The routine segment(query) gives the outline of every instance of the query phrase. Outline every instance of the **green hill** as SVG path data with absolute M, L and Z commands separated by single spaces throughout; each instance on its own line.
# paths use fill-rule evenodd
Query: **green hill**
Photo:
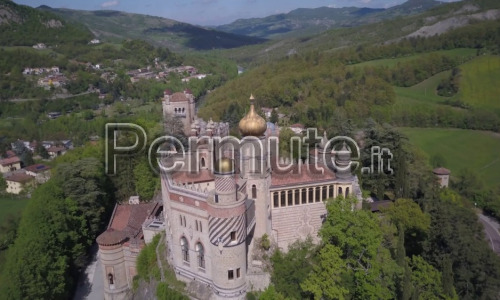
M 445 162 L 444 166 L 452 171 L 452 177 L 464 169 L 471 170 L 479 175 L 487 187 L 492 188 L 500 186 L 498 179 L 500 176 L 500 144 L 500 135 L 488 132 L 454 129 L 422 128 L 401 128 L 401 131 L 407 135 L 412 143 L 421 149 L 431 158 L 434 156 L 439 155 L 444 158 Z
M 461 71 L 461 77 L 459 81 L 459 91 L 458 96 L 461 101 L 476 107 L 493 110 L 500 115 L 500 56 L 485 55 L 466 63 L 460 67 Z
M 96 37 L 105 41 L 120 42 L 125 39 L 140 39 L 145 40 L 153 45 L 167 47 L 174 51 L 189 50 L 204 50 L 233 48 L 260 43 L 264 41 L 263 39 L 232 34 L 204 28 L 164 18 L 151 16 L 146 15 L 104 10 L 94 11 L 88 11 L 52 8 L 45 6 L 38 8 L 43 11 L 50 11 L 68 20 L 82 23 L 89 28 Z

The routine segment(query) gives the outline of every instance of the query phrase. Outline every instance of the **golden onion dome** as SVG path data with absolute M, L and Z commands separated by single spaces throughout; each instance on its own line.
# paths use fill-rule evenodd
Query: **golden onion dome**
M 233 159 L 227 158 L 221 158 L 215 162 L 215 166 L 214 166 L 216 174 L 217 173 L 234 173 L 234 163 Z
M 252 94 L 250 98 L 251 102 L 250 111 L 244 118 L 240 120 L 239 125 L 239 129 L 243 136 L 254 136 L 259 137 L 263 135 L 267 129 L 267 125 L 265 119 L 258 115 L 255 111 L 254 102 L 254 98 Z

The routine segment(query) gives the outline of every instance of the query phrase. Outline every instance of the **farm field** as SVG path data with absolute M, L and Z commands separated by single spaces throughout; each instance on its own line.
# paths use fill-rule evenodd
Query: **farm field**
M 425 128 L 400 128 L 401 131 L 408 136 L 411 143 L 425 152 L 429 158 L 438 154 L 442 156 L 445 160 L 445 167 L 451 170 L 452 176 L 458 174 L 461 170 L 466 169 L 471 170 L 479 175 L 486 187 L 493 188 L 500 186 L 499 180 L 500 176 L 500 135 L 490 132 L 455 129 Z

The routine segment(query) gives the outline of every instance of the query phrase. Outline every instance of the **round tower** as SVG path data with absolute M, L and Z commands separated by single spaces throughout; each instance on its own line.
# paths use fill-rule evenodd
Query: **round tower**
M 246 210 L 245 198 L 243 194 L 237 192 L 233 160 L 228 158 L 223 158 L 216 161 L 214 168 L 215 182 L 215 190 L 214 197 L 208 200 L 209 226 L 209 234 L 211 255 L 213 288 L 215 295 L 220 299 L 244 299 L 246 292 L 246 280 L 247 266 L 246 255 L 247 251 L 246 240 L 246 218 L 245 214 Z
M 127 273 L 124 256 L 123 248 L 123 244 L 128 239 L 125 233 L 111 229 L 109 229 L 97 237 L 97 241 L 99 248 L 99 258 L 101 262 L 102 268 L 105 275 L 103 279 L 104 283 L 104 300 L 113 299 L 126 299 L 129 288 L 129 283 L 127 279 Z

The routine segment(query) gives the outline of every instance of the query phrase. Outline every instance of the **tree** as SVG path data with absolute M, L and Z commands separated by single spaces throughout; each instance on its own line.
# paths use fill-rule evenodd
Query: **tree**
M 270 122 L 275 124 L 278 123 L 279 119 L 278 112 L 277 114 L 277 109 L 272 109 L 270 118 Z
M 141 159 L 134 168 L 133 174 L 134 172 L 135 184 L 136 190 L 142 200 L 147 201 L 152 199 L 157 188 L 159 188 L 159 179 L 152 171 L 146 159 Z
M 39 155 L 44 159 L 48 159 L 50 157 L 49 153 L 48 153 L 46 148 L 40 143 L 41 144 L 38 144 L 35 150 L 35 152 Z
M 307 239 L 306 241 L 298 241 L 289 246 L 288 253 L 284 253 L 278 249 L 272 256 L 271 260 L 273 267 L 273 271 L 271 275 L 271 282 L 275 285 L 276 291 L 287 297 L 294 299 L 303 299 L 303 294 L 300 285 L 308 275 L 312 269 L 313 250 L 314 246 L 311 239 Z
M 327 244 L 321 250 L 318 259 L 318 263 L 313 268 L 313 270 L 301 285 L 302 290 L 313 294 L 315 300 L 328 299 L 345 299 L 349 292 L 349 290 L 342 285 L 342 273 L 345 272 L 345 263 L 341 257 L 342 253 L 341 249 L 331 244 Z
M 346 272 L 342 275 L 349 288 L 349 293 L 354 298 L 373 298 L 382 299 L 395 297 L 395 283 L 393 279 L 400 270 L 387 249 L 383 247 L 383 235 L 377 219 L 370 211 L 354 209 L 357 199 L 339 197 L 333 200 L 329 200 L 327 204 L 327 217 L 319 233 L 324 243 L 333 245 L 341 249 L 341 257 L 344 261 Z
M 408 263 L 411 269 L 411 278 L 412 284 L 414 288 L 414 293 L 418 293 L 418 299 L 441 299 L 445 298 L 445 294 L 443 290 L 443 287 L 441 279 L 441 273 L 431 265 L 424 260 L 421 256 L 413 256 L 411 259 L 407 258 Z

